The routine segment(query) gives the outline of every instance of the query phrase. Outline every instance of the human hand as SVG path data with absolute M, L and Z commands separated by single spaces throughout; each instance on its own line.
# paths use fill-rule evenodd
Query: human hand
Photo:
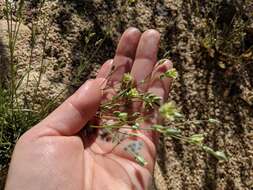
M 130 138 L 124 140 L 120 145 L 115 148 L 113 143 L 104 141 L 99 135 L 94 138 L 85 137 L 81 134 L 83 127 L 96 113 L 101 102 L 105 101 L 112 94 L 125 73 L 131 73 L 137 85 L 138 91 L 149 91 L 162 98 L 163 101 L 167 100 L 170 83 L 170 79 L 156 80 L 157 76 L 172 67 L 170 60 L 161 65 L 155 67 L 159 45 L 160 35 L 156 30 L 149 30 L 141 34 L 140 31 L 134 28 L 128 28 L 121 38 L 114 59 L 106 62 L 99 71 L 96 79 L 87 81 L 80 89 L 45 119 L 27 132 L 20 138 L 16 146 L 13 154 L 6 185 L 6 190 L 38 190 L 42 189 L 53 190 L 59 189 L 70 190 L 110 190 L 118 189 L 122 190 L 137 189 L 147 189 L 151 186 L 156 153 L 156 135 L 153 133 L 146 133 L 139 131 L 139 136 L 137 137 L 142 144 L 140 152 L 148 163 L 145 167 L 138 165 L 131 155 L 127 154 L 123 148 L 135 142 Z M 148 127 L 159 119 L 155 116 L 151 120 L 143 123 L 141 127 Z M 134 104 L 131 109 L 141 112 L 143 107 L 139 104 Z M 151 74 L 151 77 L 148 85 L 142 84 L 141 81 Z M 113 66 L 115 70 L 109 79 L 107 76 L 110 72 Z M 105 93 L 103 89 L 106 83 L 109 88 Z

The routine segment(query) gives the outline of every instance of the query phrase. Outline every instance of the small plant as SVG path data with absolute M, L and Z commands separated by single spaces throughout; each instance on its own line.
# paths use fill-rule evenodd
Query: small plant
M 217 60 L 217 64 L 222 70 L 226 70 L 230 67 L 237 67 L 238 63 L 243 64 L 245 60 L 245 55 L 250 57 L 251 55 L 247 53 L 252 51 L 252 47 L 245 46 L 245 37 L 247 32 L 247 28 L 250 24 L 250 20 L 245 13 L 246 7 L 250 7 L 250 1 L 210 1 L 205 4 L 205 10 L 202 16 L 205 20 L 205 25 L 203 38 L 201 38 L 201 44 L 205 53 L 211 58 Z
M 137 88 L 131 75 L 127 73 L 123 77 L 120 84 L 120 87 L 114 97 L 101 105 L 96 117 L 102 120 L 98 125 L 89 124 L 87 128 L 96 128 L 105 131 L 108 137 L 107 139 L 112 139 L 116 147 L 125 139 L 138 136 L 138 131 L 150 131 L 159 133 L 166 137 L 170 137 L 196 146 L 220 160 L 227 160 L 226 155 L 220 151 L 216 151 L 204 144 L 204 134 L 197 134 L 187 137 L 183 136 L 181 131 L 175 126 L 206 123 L 215 124 L 219 124 L 219 121 L 211 118 L 207 120 L 186 121 L 174 102 L 170 101 L 163 104 L 161 102 L 161 98 L 151 93 L 142 93 L 137 91 Z M 141 166 L 145 166 L 147 162 L 139 152 L 140 148 L 144 144 L 139 140 L 127 146 L 124 150 L 130 154 Z M 140 102 L 144 104 L 145 113 L 133 112 L 122 112 L 127 107 L 132 105 L 136 102 Z M 154 112 L 158 113 L 162 120 L 162 122 L 158 124 L 154 124 L 147 127 L 142 127 L 141 123 L 148 120 L 153 117 Z M 178 75 L 176 69 L 171 69 L 160 75 L 160 81 L 167 77 L 175 79 Z M 124 133 L 124 130 L 127 130 L 131 132 Z M 147 82 L 145 79 L 143 83 Z
M 18 69 L 18 57 L 15 53 L 17 41 L 18 40 L 20 27 L 24 19 L 23 13 L 26 1 L 22 0 L 16 1 L 5 0 L 4 9 L 4 15 L 7 22 L 8 30 L 8 64 L 9 68 L 7 69 L 8 73 L 8 79 L 5 81 L 1 81 L 0 86 L 0 189 L 3 189 L 10 159 L 14 146 L 21 135 L 47 115 L 56 107 L 59 96 L 58 94 L 54 99 L 43 98 L 43 101 L 38 101 L 38 89 L 40 85 L 44 66 L 44 56 L 41 57 L 41 67 L 38 79 L 30 80 L 30 76 L 31 66 L 34 55 L 34 51 L 37 40 L 37 19 L 32 23 L 32 27 L 30 49 L 30 56 L 29 65 L 27 65 L 27 69 L 23 76 L 17 77 Z M 48 30 L 43 31 L 44 36 L 43 41 L 43 56 L 47 40 Z M 29 97 L 26 90 L 31 83 L 35 93 L 31 93 Z M 38 18 L 41 14 L 41 10 L 45 2 L 46 1 L 42 0 L 38 9 Z M 22 83 L 26 88 L 21 89 L 21 92 L 18 92 Z M 34 86 L 34 80 L 36 81 Z
M 78 87 L 83 83 L 84 77 L 88 77 L 86 75 L 89 70 L 90 72 L 95 69 L 94 68 L 94 64 L 89 64 L 95 61 L 96 56 L 106 42 L 106 41 L 109 37 L 111 34 L 111 29 L 109 26 L 100 36 L 95 33 L 93 29 L 84 30 L 82 35 L 80 39 L 81 41 L 81 54 L 79 62 L 74 75 L 72 84 L 73 86 Z

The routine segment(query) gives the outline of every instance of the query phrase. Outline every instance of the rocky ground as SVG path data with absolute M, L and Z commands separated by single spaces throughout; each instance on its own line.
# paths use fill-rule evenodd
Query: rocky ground
M 187 119 L 199 119 L 216 118 L 221 121 L 221 125 L 205 125 L 186 127 L 182 125 L 186 135 L 197 133 L 206 133 L 206 143 L 215 149 L 224 150 L 230 158 L 228 162 L 220 162 L 188 145 L 169 139 L 161 138 L 157 167 L 155 173 L 155 185 L 157 190 L 171 189 L 176 190 L 200 189 L 221 190 L 247 190 L 253 189 L 253 87 L 253 14 L 253 2 L 249 0 L 240 1 L 234 0 L 208 0 L 154 0 L 150 1 L 136 0 L 58 0 L 46 2 L 41 11 L 41 15 L 35 21 L 37 28 L 37 40 L 32 59 L 32 70 L 27 93 L 33 92 L 33 78 L 37 77 L 43 63 L 43 69 L 42 81 L 39 96 L 51 98 L 65 90 L 61 96 L 65 97 L 75 89 L 86 79 L 93 76 L 97 68 L 107 59 L 112 57 L 120 34 L 129 26 L 139 27 L 143 31 L 153 27 L 162 33 L 162 44 L 159 58 L 166 57 L 171 59 L 179 73 L 179 77 L 175 83 L 170 98 L 177 102 Z M 25 72 L 30 59 L 30 41 L 32 30 L 32 18 L 36 13 L 37 1 L 32 1 L 25 8 L 25 18 L 21 26 L 17 47 L 19 77 Z M 7 42 L 7 25 L 0 7 L 0 47 L 1 57 L 5 58 Z M 46 45 L 43 38 L 48 31 Z M 2 77 L 5 72 L 1 68 L 0 72 Z M 42 63 L 41 59 L 42 54 L 45 59 Z M 45 45 L 44 55 L 42 50 Z

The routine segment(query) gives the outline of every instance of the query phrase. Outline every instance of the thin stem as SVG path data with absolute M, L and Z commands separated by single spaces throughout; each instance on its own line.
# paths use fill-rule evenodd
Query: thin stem
M 175 125 L 175 127 L 184 125 L 195 124 L 197 122 L 201 123 L 204 122 L 208 122 L 208 120 L 191 120 L 193 121 L 188 120 L 186 121 L 181 123 L 173 124 L 174 127 Z
M 33 98 L 33 100 L 36 96 L 37 97 L 39 89 L 39 87 L 41 83 L 42 75 L 44 68 L 44 59 L 46 48 L 48 35 L 50 30 L 50 27 L 45 25 L 44 24 L 45 28 L 49 28 L 47 29 L 45 29 L 43 43 L 43 47 L 41 61 L 39 73 L 39 76 L 36 84 L 35 91 Z M 35 101 L 33 101 L 32 109 L 33 107 L 34 109 L 35 103 Z
M 99 126 L 93 125 L 89 125 L 89 127 L 99 129 L 104 129 L 108 128 L 117 129 L 127 129 L 136 130 L 136 129 L 131 128 L 133 127 L 128 127 L 120 125 L 112 125 L 114 126 L 110 125 Z M 146 130 L 150 131 L 151 130 L 155 130 L 151 128 L 147 128 L 139 127 L 138 130 Z
M 31 41 L 31 45 L 30 54 L 28 68 L 27 78 L 26 85 L 26 89 L 28 89 L 28 85 L 30 77 L 31 66 L 32 64 L 33 59 L 33 55 L 36 43 L 36 38 L 37 34 L 36 31 L 38 23 L 39 17 L 42 13 L 42 9 L 44 5 L 45 1 L 45 0 L 41 2 L 38 12 L 38 17 L 34 19 L 36 20 L 34 21 L 32 21 L 32 28 Z

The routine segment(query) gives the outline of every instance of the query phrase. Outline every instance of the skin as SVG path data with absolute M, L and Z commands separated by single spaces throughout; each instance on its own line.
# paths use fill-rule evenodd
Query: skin
M 113 189 L 130 190 L 140 190 L 149 189 L 152 182 L 152 177 L 156 154 L 156 134 L 139 131 L 139 136 L 134 140 L 138 140 L 142 145 L 139 151 L 148 163 L 145 167 L 140 166 L 123 148 L 137 142 L 130 138 L 126 139 L 118 146 L 112 150 L 114 146 L 111 142 L 107 142 L 98 136 L 94 138 L 84 137 L 82 134 L 82 130 L 85 125 L 95 114 L 101 103 L 112 96 L 116 88 L 124 73 L 129 72 L 133 77 L 137 85 L 139 91 L 149 91 L 161 97 L 163 101 L 167 100 L 171 79 L 157 80 L 161 73 L 173 67 L 172 63 L 168 60 L 161 65 L 155 67 L 157 60 L 157 54 L 159 46 L 160 34 L 154 30 L 148 30 L 142 33 L 136 28 L 129 28 L 123 34 L 118 45 L 115 56 L 113 60 L 109 60 L 103 65 L 98 73 L 97 78 L 86 82 L 81 88 L 52 113 L 46 118 L 23 135 L 17 143 L 12 157 L 5 190 L 38 190 L 42 189 L 53 190 L 109 190 Z M 142 127 L 147 127 L 159 121 L 154 112 L 154 117 L 142 124 Z M 134 103 L 131 107 L 132 111 L 143 112 L 143 105 Z M 148 84 L 140 84 L 140 81 L 151 75 Z M 115 71 L 110 78 L 107 77 L 113 64 L 115 67 Z M 106 84 L 110 87 L 105 92 L 103 89 Z M 130 131 L 125 130 L 126 133 Z

